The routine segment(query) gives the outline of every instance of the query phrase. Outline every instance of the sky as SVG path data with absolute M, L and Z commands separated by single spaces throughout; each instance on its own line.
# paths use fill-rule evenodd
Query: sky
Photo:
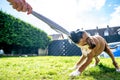
M 66 29 L 66 30 L 71 31 L 78 29 L 82 29 L 83 28 L 84 30 L 89 29 L 95 29 L 96 27 L 101 28 L 106 28 L 108 24 L 110 27 L 119 26 L 120 26 L 120 0 L 25 0 L 32 6 L 33 10 L 47 17 L 60 25 Z M 48 34 L 54 34 L 58 33 L 53 30 L 46 24 L 42 21 L 36 18 L 30 14 L 31 15 L 27 15 L 27 13 L 21 12 L 19 12 L 14 9 L 13 9 L 11 5 L 8 4 L 10 3 L 6 1 L 8 0 L 0 0 L 0 10 L 1 10 L 18 18 L 33 25 L 38 28 L 44 31 Z

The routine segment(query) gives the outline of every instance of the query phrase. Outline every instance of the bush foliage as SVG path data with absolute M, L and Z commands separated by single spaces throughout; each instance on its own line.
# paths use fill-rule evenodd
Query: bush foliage
M 4 49 L 4 51 L 6 47 L 8 51 L 10 48 L 10 51 L 12 47 L 13 49 L 18 48 L 22 48 L 20 47 L 24 48 L 22 47 L 27 48 L 38 48 L 36 49 L 40 48 L 44 49 L 48 46 L 50 39 L 45 32 L 37 28 L 36 28 L 30 24 L 27 23 L 22 21 L 22 20 L 19 19 L 12 16 L 1 11 L 0 12 L 0 47 Z

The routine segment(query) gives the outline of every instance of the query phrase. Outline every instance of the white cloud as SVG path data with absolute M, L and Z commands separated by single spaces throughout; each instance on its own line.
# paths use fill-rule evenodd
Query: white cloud
M 114 11 L 111 15 L 110 24 L 112 26 L 116 26 L 120 25 L 120 6 L 119 6 L 115 8 L 115 13 Z
M 95 0 L 95 6 L 96 10 L 100 10 L 105 4 L 106 0 Z
M 79 0 L 78 3 L 78 8 L 80 12 L 86 12 L 87 10 L 87 12 L 92 10 L 93 9 L 100 10 L 104 5 L 106 1 L 107 0 Z
M 40 13 L 56 22 L 61 25 L 66 29 L 70 31 L 73 30 L 75 30 L 79 28 L 86 27 L 83 29 L 87 29 L 92 28 L 89 26 L 92 26 L 94 28 L 98 25 L 100 21 L 96 20 L 97 18 L 98 17 L 93 14 L 90 12 L 94 9 L 97 10 L 97 11 L 101 9 L 104 5 L 106 0 L 77 0 L 79 1 L 75 0 L 39 0 L 41 1 L 37 0 L 28 0 L 28 1 L 32 6 L 34 10 Z
M 78 12 L 77 17 L 78 15 L 77 19 L 78 17 L 78 24 L 79 24 L 85 28 L 83 29 L 90 29 L 93 28 L 91 29 L 96 28 L 96 26 L 103 26 L 104 25 L 105 26 L 106 17 L 102 16 L 101 15 L 103 14 L 99 15 L 97 14 L 105 4 L 106 0 L 78 0 L 78 5 L 77 3 L 78 8 Z

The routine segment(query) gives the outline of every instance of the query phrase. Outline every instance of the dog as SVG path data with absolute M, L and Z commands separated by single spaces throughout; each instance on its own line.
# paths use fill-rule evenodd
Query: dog
M 115 60 L 114 56 L 111 51 L 108 45 L 107 44 L 107 43 L 104 38 L 99 35 L 90 36 L 86 31 L 77 30 L 75 31 L 70 32 L 70 36 L 69 37 L 72 41 L 73 42 L 79 47 L 81 48 L 82 54 L 81 58 L 80 59 L 75 65 L 73 68 L 73 69 L 77 69 L 71 73 L 70 76 L 79 76 L 86 68 L 92 61 L 93 58 L 95 58 L 95 66 L 99 63 L 100 59 L 99 61 L 98 55 L 99 55 L 104 51 L 109 55 L 112 60 L 113 64 L 116 69 L 117 72 L 120 72 L 120 68 Z

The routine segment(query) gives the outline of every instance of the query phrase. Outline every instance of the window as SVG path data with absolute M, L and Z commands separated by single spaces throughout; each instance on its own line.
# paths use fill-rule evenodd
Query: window
M 118 35 L 120 35 L 120 27 L 117 31 Z
M 99 35 L 98 31 L 97 33 L 96 31 L 95 35 Z
M 107 30 L 104 31 L 104 36 L 109 36 L 109 31 Z

